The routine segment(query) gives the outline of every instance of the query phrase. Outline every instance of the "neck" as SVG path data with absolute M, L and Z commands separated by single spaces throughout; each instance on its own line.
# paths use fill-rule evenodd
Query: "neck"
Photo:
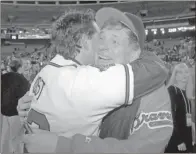
M 82 65 L 82 64 L 79 58 L 77 58 L 77 56 L 74 58 L 68 58 L 71 60 L 80 65 Z
M 141 51 L 139 50 L 134 53 L 134 54 L 131 54 L 131 56 L 129 57 L 129 59 L 127 59 L 129 64 L 130 63 L 138 59 L 140 55 Z M 128 57 L 128 56 L 127 56 Z M 126 58 L 126 57 L 125 58 Z
M 183 90 L 185 90 L 186 84 L 187 83 L 180 82 L 176 82 L 178 83 L 174 84 L 175 86 Z

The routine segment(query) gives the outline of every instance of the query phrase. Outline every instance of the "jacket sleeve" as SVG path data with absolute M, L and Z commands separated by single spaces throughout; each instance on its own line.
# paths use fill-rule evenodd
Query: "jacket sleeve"
M 109 67 L 106 71 L 101 71 L 97 68 L 89 66 L 78 66 L 77 68 L 68 66 L 68 67 L 61 68 L 61 72 L 58 81 L 59 86 L 65 94 L 69 99 L 71 101 L 75 103 L 76 104 L 77 102 L 81 103 L 76 105 L 90 105 L 92 110 L 100 108 L 115 108 L 123 104 L 125 100 L 126 80 L 125 69 L 123 65 L 117 64 L 114 66 Z M 130 65 L 128 65 L 130 77 L 129 101 L 131 104 L 133 97 L 134 89 L 133 80 L 134 80 L 132 68 Z
M 91 136 L 90 138 L 83 135 L 77 134 L 70 139 L 62 136 L 59 137 L 56 148 L 55 152 L 58 153 L 62 152 L 81 153 L 141 153 L 141 151 L 145 153 L 146 152 L 152 153 L 161 152 L 161 151 L 164 152 L 164 149 L 160 148 L 163 146 L 159 146 L 157 145 L 150 148 L 149 147 L 149 143 L 150 143 L 151 146 L 154 143 L 150 142 L 143 142 L 145 143 L 141 144 L 137 141 L 132 140 L 131 138 L 126 140 L 118 140 L 114 138 L 110 138 L 100 139 L 99 137 Z M 163 140 L 163 142 L 160 142 L 160 144 L 168 144 L 166 143 L 162 143 L 164 142 L 165 138 L 163 139 L 158 139 L 159 141 Z
M 164 62 L 154 54 L 150 52 L 143 52 L 140 57 L 140 58 L 135 61 L 132 63 L 131 63 L 134 76 L 134 98 L 137 98 L 145 95 L 155 90 L 163 85 L 166 81 L 168 77 L 168 71 L 165 66 Z
M 125 147 L 118 143 L 124 143 L 124 141 L 120 141 L 116 139 L 110 138 L 104 139 L 104 140 L 94 136 L 90 138 L 83 135 L 77 134 L 73 136 L 72 139 L 67 138 L 62 136 L 59 136 L 55 152 L 58 153 L 62 152 L 81 153 L 103 153 L 128 153 L 128 151 Z M 126 142 L 129 143 L 131 142 Z

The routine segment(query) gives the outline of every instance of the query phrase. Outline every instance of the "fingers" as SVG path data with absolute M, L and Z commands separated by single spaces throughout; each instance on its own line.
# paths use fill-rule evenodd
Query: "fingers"
M 29 144 L 29 136 L 31 136 L 31 134 L 29 135 L 30 134 L 25 134 L 24 136 L 23 134 L 21 141 L 25 144 Z
M 180 145 L 178 145 L 178 150 L 181 151 L 182 151 L 182 146 Z
M 30 144 L 35 142 L 34 136 L 36 135 L 34 134 L 25 134 L 24 136 L 23 134 L 21 141 L 22 139 L 22 142 L 26 144 Z
M 20 116 L 21 120 L 23 119 L 24 121 L 24 118 L 28 116 L 28 111 L 30 107 L 30 103 L 26 104 L 22 104 L 18 106 L 17 107 L 18 115 Z
M 18 113 L 20 117 L 24 117 L 27 116 L 28 113 L 29 112 L 25 110 L 29 110 L 29 107 L 30 109 L 32 98 L 33 100 L 32 96 L 29 96 L 29 92 L 27 92 L 23 97 L 19 99 L 17 109 Z
M 28 116 L 28 111 L 19 111 L 18 113 L 20 117 L 24 117 L 23 118 Z
M 26 93 L 23 97 L 19 99 L 18 104 L 18 105 L 30 102 L 32 101 L 33 97 L 28 95 L 28 93 Z
M 178 150 L 181 151 L 185 151 L 182 149 L 185 149 L 181 146 L 179 146 Z
M 30 108 L 31 104 L 31 102 L 25 102 L 22 104 L 18 105 L 18 109 L 19 111 L 28 110 Z
M 182 144 L 178 145 L 178 150 L 181 151 L 186 151 L 186 146 L 183 142 Z

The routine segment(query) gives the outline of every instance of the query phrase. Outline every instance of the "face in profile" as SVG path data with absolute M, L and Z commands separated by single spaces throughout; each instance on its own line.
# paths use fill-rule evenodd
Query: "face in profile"
M 91 30 L 92 30 L 93 35 L 91 36 L 85 35 L 85 34 L 83 35 L 80 43 L 81 43 L 80 46 L 81 46 L 78 51 L 77 60 L 81 62 L 82 64 L 87 65 L 96 65 L 96 55 L 95 53 L 96 47 L 95 47 L 97 43 L 96 40 L 97 42 L 97 36 L 100 30 L 97 24 L 93 21 L 89 28 Z M 96 43 L 96 44 L 94 43 L 95 41 Z
M 80 50 L 79 48 L 78 51 L 77 60 L 81 62 L 84 65 L 94 65 L 95 63 L 95 50 L 91 47 L 93 46 L 92 44 L 94 43 L 92 43 L 94 39 L 96 36 L 96 34 L 95 34 L 91 37 L 93 38 L 88 38 L 88 36 L 84 35 L 82 41 Z
M 97 61 L 98 65 L 107 65 L 115 63 L 119 63 L 121 64 L 125 63 L 125 59 L 126 55 L 125 56 L 125 51 L 129 49 L 129 38 L 127 34 L 127 31 L 123 29 L 109 29 L 105 28 L 103 29 L 102 29 L 98 36 L 97 43 L 96 51 L 97 55 Z
M 187 83 L 189 77 L 189 73 L 188 68 L 182 67 L 178 69 L 176 73 L 176 80 L 179 84 L 179 82 L 183 83 Z

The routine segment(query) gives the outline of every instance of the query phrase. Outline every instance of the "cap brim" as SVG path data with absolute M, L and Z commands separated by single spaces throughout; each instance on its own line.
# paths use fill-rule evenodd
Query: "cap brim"
M 144 47 L 145 42 L 146 38 L 145 30 L 143 22 L 144 21 L 140 20 L 142 19 L 137 16 L 127 12 L 125 12 L 125 15 L 133 22 L 134 26 L 135 28 L 136 26 L 136 30 L 139 38 L 140 48 L 143 49 Z
M 112 18 L 113 19 L 114 19 L 123 23 L 130 29 L 131 29 L 134 34 L 138 37 L 138 35 L 134 25 L 130 19 L 122 12 L 121 11 L 114 8 L 108 7 L 104 7 L 97 11 L 96 15 L 95 19 L 96 17 L 96 22 L 100 28 L 102 28 L 105 22 Z

